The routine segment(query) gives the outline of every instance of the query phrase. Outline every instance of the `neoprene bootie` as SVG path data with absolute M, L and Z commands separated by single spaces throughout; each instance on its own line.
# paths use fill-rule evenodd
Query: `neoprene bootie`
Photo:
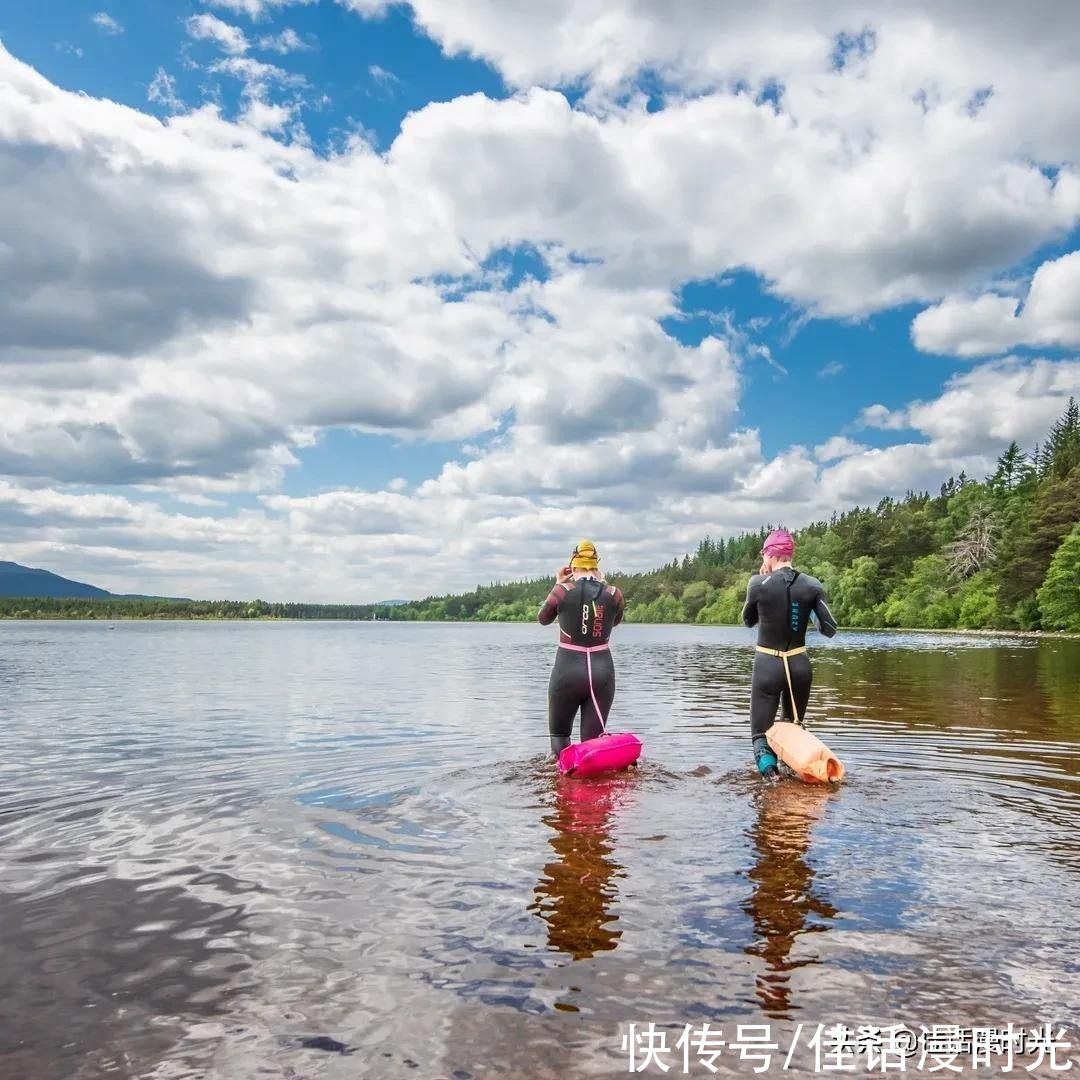
M 778 760 L 775 754 L 769 746 L 766 737 L 762 735 L 753 738 L 753 749 L 758 770 L 762 777 L 770 780 L 779 778 Z

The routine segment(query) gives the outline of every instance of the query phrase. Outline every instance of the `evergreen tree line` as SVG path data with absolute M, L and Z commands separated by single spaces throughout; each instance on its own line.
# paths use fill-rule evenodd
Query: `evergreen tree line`
M 371 619 L 374 612 L 380 618 L 393 609 L 365 605 L 272 603 L 261 600 L 247 601 L 203 601 L 159 599 L 95 598 L 46 598 L 0 597 L 0 618 L 100 619 L 105 621 L 123 619 L 181 619 L 234 620 L 255 619 L 358 620 Z
M 1041 445 L 1026 453 L 1014 442 L 1000 455 L 994 473 L 980 481 L 963 475 L 947 480 L 936 495 L 909 491 L 903 499 L 884 498 L 874 507 L 858 507 L 797 531 L 796 567 L 821 579 L 841 626 L 1080 631 L 1080 409 L 1073 399 Z M 432 597 L 391 607 L 233 602 L 0 599 L 0 617 L 372 619 L 423 621 L 532 621 L 551 586 L 551 578 L 484 585 L 464 594 Z M 772 526 L 728 539 L 705 537 L 695 551 L 650 572 L 606 576 L 624 592 L 627 622 L 688 622 L 727 624 L 739 622 L 748 576 L 759 568 L 761 544 Z

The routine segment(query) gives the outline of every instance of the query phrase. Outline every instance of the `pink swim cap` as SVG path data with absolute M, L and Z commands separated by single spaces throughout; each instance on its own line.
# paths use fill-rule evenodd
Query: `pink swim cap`
M 769 534 L 762 547 L 762 554 L 771 557 L 787 558 L 793 556 L 795 544 L 792 536 L 786 529 L 777 529 Z

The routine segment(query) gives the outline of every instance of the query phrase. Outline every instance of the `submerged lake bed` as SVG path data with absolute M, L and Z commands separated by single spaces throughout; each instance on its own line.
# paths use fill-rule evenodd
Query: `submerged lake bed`
M 641 767 L 616 777 L 561 780 L 547 757 L 546 691 L 556 643 L 551 629 L 519 624 L 371 623 L 19 622 L 0 625 L 0 1073 L 3 1077 L 524 1077 L 807 1074 L 845 1064 L 858 1075 L 895 1071 L 999 1075 L 1007 1062 L 1007 1025 L 1027 1033 L 1014 1048 L 1014 1073 L 1052 1076 L 1080 1057 L 1080 918 L 1080 641 L 847 631 L 828 642 L 809 636 L 815 678 L 807 723 L 844 761 L 848 778 L 836 788 L 760 783 L 751 764 L 748 712 L 754 633 L 735 627 L 624 625 L 612 637 L 618 687 L 610 728 L 637 732 L 645 744 Z M 845 1059 L 846 1027 L 863 1039 Z M 902 1054 L 903 1026 L 918 1040 Z

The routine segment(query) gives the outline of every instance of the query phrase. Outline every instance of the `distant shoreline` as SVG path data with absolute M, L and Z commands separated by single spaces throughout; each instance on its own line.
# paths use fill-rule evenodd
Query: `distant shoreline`
M 1080 633 L 1061 631 L 980 629 L 938 628 L 862 627 L 854 626 L 840 627 L 839 632 L 907 633 L 995 637 L 1046 639 L 1080 639 Z
M 197 622 L 244 623 L 264 622 L 283 623 L 347 623 L 392 622 L 396 624 L 425 625 L 531 625 L 528 620 L 498 620 L 444 619 L 408 620 L 353 618 L 291 618 L 275 616 L 226 617 L 218 616 L 112 616 L 104 617 L 77 615 L 66 616 L 44 615 L 18 616 L 0 613 L 0 622 L 94 622 L 107 624 L 123 622 Z M 901 627 L 845 626 L 838 628 L 838 633 L 918 634 L 997 638 L 1020 638 L 1036 640 L 1080 640 L 1080 633 L 1060 631 Z M 623 626 L 637 626 L 742 627 L 742 623 L 652 622 L 628 622 Z

